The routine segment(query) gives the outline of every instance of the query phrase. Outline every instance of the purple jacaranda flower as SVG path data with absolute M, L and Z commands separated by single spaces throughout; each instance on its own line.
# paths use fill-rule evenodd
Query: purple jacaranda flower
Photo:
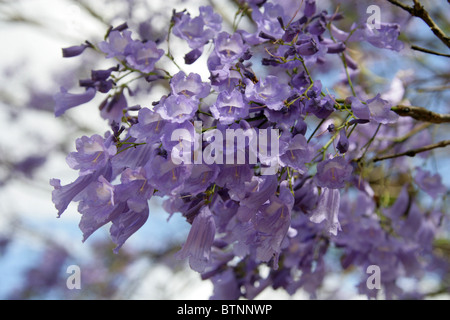
M 82 54 L 85 50 L 86 48 L 91 47 L 93 46 L 88 43 L 87 43 L 76 46 L 73 46 L 65 48 L 62 49 L 62 54 L 64 58 L 66 58 L 78 56 Z
M 104 225 L 111 221 L 112 218 L 123 211 L 124 207 L 116 204 L 114 200 L 115 192 L 114 186 L 107 180 L 103 176 L 99 176 L 98 180 L 88 185 L 85 190 L 84 195 L 79 203 L 78 210 L 82 215 L 79 225 L 79 227 L 83 234 L 83 242 L 87 240 L 94 232 Z
M 246 84 L 245 95 L 248 100 L 257 102 L 266 105 L 268 109 L 277 110 L 281 110 L 284 105 L 284 100 L 288 98 L 290 94 L 288 87 L 280 83 L 277 76 L 268 75 L 264 80 L 261 80 L 255 84 L 249 80 Z
M 288 267 L 298 266 L 301 271 L 309 273 L 315 271 L 319 267 L 315 264 L 320 262 L 324 254 L 326 253 L 326 248 L 327 244 L 323 241 L 317 239 L 317 235 L 322 230 L 321 226 L 310 221 L 308 216 L 305 214 L 301 214 L 297 215 L 293 215 L 291 221 L 291 226 L 298 231 L 295 236 L 289 238 L 290 243 L 289 250 L 285 250 L 285 255 L 284 264 Z M 298 287 L 301 283 L 296 283 L 291 287 L 289 286 L 286 288 L 290 293 L 293 287 Z M 311 255 L 311 252 L 315 252 L 315 255 Z
M 278 20 L 278 16 L 279 17 L 284 20 L 288 20 L 288 18 L 285 14 L 283 9 L 280 5 L 271 3 L 265 3 L 262 8 L 263 8 L 263 12 L 255 8 L 252 13 L 252 19 L 256 24 L 258 28 L 256 33 L 254 34 L 259 35 L 259 42 L 265 42 L 269 37 L 274 40 L 279 39 L 283 36 L 285 32 L 282 28 Z
M 212 85 L 218 85 L 230 78 L 231 71 L 230 70 L 231 65 L 229 64 L 225 64 L 221 63 L 220 59 L 216 53 L 212 52 L 208 58 L 207 63 L 208 70 L 210 71 L 210 75 L 209 79 L 210 79 Z
M 304 15 L 307 17 L 311 17 L 315 14 L 316 10 L 316 1 L 314 0 L 306 0 L 304 10 Z
M 378 48 L 383 48 L 395 51 L 401 51 L 405 45 L 397 39 L 400 33 L 400 26 L 395 23 L 380 23 L 379 28 L 374 28 L 365 23 L 360 26 L 353 24 L 350 28 L 351 32 L 346 32 L 331 24 L 331 33 L 336 40 L 345 41 L 366 41 Z
M 358 63 L 347 54 L 344 53 L 343 56 L 347 64 L 347 67 L 350 69 L 355 71 L 358 70 Z
M 235 300 L 239 299 L 240 295 L 241 295 L 239 282 L 234 273 L 232 269 L 226 269 L 226 270 L 218 274 L 211 278 L 211 280 L 214 286 L 213 293 L 210 299 L 213 300 Z
M 294 206 L 294 210 L 299 211 L 305 213 L 310 213 L 316 206 L 319 194 L 318 193 L 317 188 L 313 183 L 311 179 L 307 175 L 301 180 L 296 182 L 293 187 L 294 191 L 294 195 L 295 201 Z
M 327 53 L 330 54 L 338 54 L 344 52 L 346 48 L 346 46 L 344 42 L 334 42 L 333 40 L 329 39 L 324 39 L 321 43 L 325 45 L 327 48 Z
M 125 47 L 126 60 L 127 64 L 131 67 L 144 73 L 149 73 L 154 70 L 155 63 L 162 57 L 164 53 L 164 49 L 158 49 L 156 43 L 152 41 L 148 41 L 144 43 L 140 41 L 133 41 Z
M 209 77 L 211 84 L 217 87 L 221 91 L 225 90 L 232 91 L 235 86 L 238 85 L 241 75 L 236 71 L 232 69 L 232 63 L 229 62 L 223 63 L 217 54 L 213 51 L 208 58 L 207 63 L 208 70 L 210 71 L 210 77 Z
M 178 259 L 185 259 L 189 257 L 189 264 L 192 269 L 200 273 L 204 272 L 210 258 L 211 249 L 215 236 L 215 231 L 216 231 L 214 219 L 208 206 L 204 206 L 194 219 L 192 226 L 185 243 L 180 251 L 175 254 Z
M 103 41 L 98 44 L 100 50 L 107 54 L 106 58 L 112 58 L 116 57 L 119 59 L 123 59 L 125 56 L 125 50 L 128 45 L 133 42 L 131 35 L 131 31 L 126 30 L 122 32 L 116 30 L 110 32 L 108 36 L 108 41 Z
M 296 89 L 299 93 L 303 93 L 308 88 L 311 83 L 309 79 L 308 74 L 304 71 L 302 71 L 293 76 L 290 82 L 290 83 L 294 89 Z
M 171 152 L 171 156 L 178 157 L 175 161 L 178 160 L 185 160 L 189 163 L 193 163 L 194 139 L 194 135 L 195 129 L 193 124 L 189 121 L 186 121 L 182 123 L 176 123 L 168 122 L 161 133 L 161 137 L 162 147 L 166 150 Z M 186 152 L 186 155 L 181 154 Z M 173 154 L 176 152 L 178 154 Z
M 440 174 L 436 172 L 433 176 L 430 171 L 424 170 L 417 166 L 416 170 L 416 174 L 414 180 L 419 187 L 424 191 L 430 195 L 434 200 L 440 195 L 445 193 L 447 189 L 443 184 Z
M 122 204 L 126 204 L 123 211 L 119 215 L 115 215 L 111 220 L 112 224 L 110 232 L 113 242 L 117 244 L 117 247 L 113 250 L 116 254 L 128 238 L 144 225 L 148 218 L 149 212 L 148 200 L 152 197 L 154 190 L 153 186 L 149 182 L 149 172 L 143 168 L 139 168 L 137 169 L 126 169 L 122 174 L 121 179 L 121 183 L 115 187 L 116 191 L 114 200 Z
M 148 108 L 142 108 L 138 114 L 138 123 L 133 125 L 130 129 L 130 135 L 136 138 L 138 142 L 144 141 L 150 144 L 157 142 L 161 140 L 164 127 L 169 121 L 163 119 L 159 113 L 152 110 Z
M 338 143 L 336 147 L 341 154 L 345 153 L 347 152 L 349 147 L 349 143 L 346 132 L 344 129 L 341 129 L 339 133 L 339 139 Z
M 288 24 L 290 25 L 285 26 L 285 32 L 282 38 L 283 41 L 287 42 L 291 42 L 297 37 L 302 34 L 303 34 L 304 23 L 307 22 L 307 18 L 305 16 L 304 18 L 295 20 L 290 23 Z
M 190 73 L 187 77 L 184 72 L 180 71 L 172 77 L 170 81 L 170 85 L 172 92 L 176 95 L 184 95 L 187 97 L 196 97 L 197 99 L 201 99 L 206 97 L 209 95 L 211 87 L 208 83 L 202 82 L 201 75 L 194 73 Z
M 122 119 L 124 115 L 123 111 L 127 109 L 128 105 L 127 100 L 122 90 L 120 92 L 113 95 L 111 99 L 105 100 L 105 104 L 101 108 L 100 114 L 103 119 L 108 120 L 110 124 L 114 122 L 117 123 L 121 123 Z
M 146 143 L 133 148 L 122 147 L 122 151 L 117 154 L 111 159 L 111 163 L 113 171 L 112 176 L 116 177 L 121 174 L 124 170 L 128 168 L 133 169 L 137 169 L 146 165 L 155 155 L 159 153 L 159 143 Z M 137 140 L 130 136 L 127 141 L 131 143 L 136 143 Z
M 60 92 L 54 95 L 55 106 L 54 111 L 56 117 L 58 117 L 65 113 L 68 109 L 79 106 L 79 105 L 84 104 L 90 101 L 94 98 L 96 94 L 96 90 L 91 87 L 86 89 L 84 93 L 77 94 L 69 93 L 64 87 L 60 87 Z
M 319 186 L 323 188 L 329 188 L 334 189 L 343 188 L 347 182 L 351 177 L 353 169 L 351 165 L 342 157 L 339 156 L 332 159 L 321 161 L 317 166 L 317 173 L 314 178 L 315 183 Z
M 185 64 L 189 65 L 194 63 L 194 62 L 198 60 L 198 58 L 202 55 L 203 51 L 203 47 L 199 48 L 197 48 L 190 51 L 186 54 L 185 53 L 184 60 Z
M 132 210 L 139 212 L 143 210 L 146 206 L 148 201 L 152 197 L 154 190 L 153 186 L 149 183 L 150 173 L 148 172 L 148 168 L 139 167 L 135 169 L 128 168 L 123 171 L 121 175 L 120 184 L 115 186 L 115 193 L 114 200 L 116 203 L 127 202 L 128 207 Z
M 239 203 L 229 198 L 227 192 L 221 192 L 220 194 L 216 193 L 211 201 L 210 208 L 213 213 L 215 221 L 216 227 L 218 233 L 225 233 L 227 227 L 231 220 L 236 214 L 239 207 Z
M 333 24 L 330 24 L 330 32 L 334 39 L 338 40 L 339 41 L 346 41 L 351 39 L 350 36 L 352 35 L 348 32 L 346 32 L 338 28 Z M 354 31 L 353 32 L 355 31 L 357 27 L 356 24 L 353 24 L 350 29 Z
M 190 194 L 195 195 L 206 190 L 211 184 L 213 184 L 219 172 L 218 166 L 214 164 L 210 165 L 202 164 L 196 164 L 192 166 L 192 170 L 190 176 L 185 181 L 183 187 L 183 191 Z
M 424 219 L 424 214 L 418 207 L 415 203 L 409 203 L 407 209 L 406 215 L 400 219 L 392 223 L 393 227 L 397 234 L 405 238 L 409 238 L 411 235 L 415 235 L 420 227 Z
M 320 223 L 324 220 L 326 223 L 326 228 L 329 233 L 335 236 L 337 235 L 338 230 L 341 230 L 338 217 L 340 201 L 340 193 L 339 189 L 331 189 L 324 187 L 326 188 L 322 188 L 322 193 L 320 197 L 316 208 L 311 215 L 310 220 L 315 223 Z
M 77 152 L 71 152 L 67 157 L 67 162 L 72 169 L 80 170 L 80 175 L 85 175 L 93 172 L 105 166 L 117 152 L 117 147 L 113 144 L 111 139 L 106 139 L 96 134 L 90 137 L 84 136 L 76 140 L 76 146 Z
M 105 70 L 91 70 L 91 79 L 78 80 L 81 87 L 91 88 L 89 87 L 95 88 L 98 92 L 106 93 L 110 91 L 114 85 L 114 81 L 112 79 L 108 79 L 113 71 L 119 71 L 119 67 L 118 65 Z
M 323 287 L 323 280 L 326 275 L 326 265 L 325 260 L 323 257 L 323 252 L 326 252 L 323 245 L 315 245 L 314 249 L 316 252 L 320 250 L 319 257 L 312 260 L 307 258 L 306 261 L 301 263 L 306 265 L 301 267 L 302 273 L 299 280 L 296 281 L 294 280 L 287 284 L 286 289 L 288 293 L 292 294 L 301 288 L 310 295 L 311 299 L 317 299 L 317 292 L 322 285 Z M 306 249 L 301 251 L 307 252 Z
M 195 49 L 203 47 L 208 41 L 212 39 L 221 28 L 221 24 L 222 20 L 220 15 L 216 14 L 210 6 L 204 6 L 199 8 L 200 15 L 192 19 L 188 13 L 184 13 L 175 19 L 173 30 L 173 34 L 187 41 L 190 48 Z
M 368 255 L 368 261 L 379 266 L 381 270 L 381 279 L 384 284 L 397 279 L 400 266 L 398 253 L 402 248 L 403 244 L 398 240 L 393 237 L 389 237 L 384 241 L 384 246 L 372 249 Z
M 301 72 L 296 74 L 292 77 L 292 78 L 290 82 L 291 85 L 301 93 L 305 91 L 310 85 L 310 80 L 306 72 L 304 71 Z
M 222 27 L 222 16 L 214 12 L 214 10 L 212 6 L 201 6 L 199 9 L 199 14 L 203 19 L 205 26 L 216 32 L 220 31 Z
M 363 104 L 357 97 L 349 97 L 348 100 L 351 101 L 351 107 L 354 115 L 360 119 L 371 120 L 382 124 L 395 123 L 398 119 L 399 116 L 391 110 L 391 106 L 389 102 L 382 99 L 379 93 L 374 98 L 367 100 Z
M 119 214 L 112 219 L 112 224 L 110 229 L 110 233 L 112 241 L 117 244 L 113 251 L 116 255 L 127 239 L 131 236 L 144 225 L 149 216 L 148 204 L 147 207 L 140 210 L 142 211 L 138 211 L 130 209 Z M 134 203 L 134 200 L 129 200 L 127 205 Z
M 82 201 L 90 204 L 95 206 L 99 204 L 109 204 L 113 206 L 115 205 L 114 196 L 114 186 L 102 175 L 98 177 L 98 182 L 90 185 L 87 189 L 91 188 L 90 192 L 86 192 L 86 196 Z
M 290 140 L 290 135 L 289 131 L 285 131 L 280 137 L 280 130 L 276 128 L 270 127 L 269 128 L 254 130 L 255 129 L 247 130 L 253 133 L 247 136 L 250 138 L 248 148 L 250 157 L 257 157 L 257 158 L 261 165 L 261 175 L 273 175 L 277 173 L 280 163 L 280 157 L 288 147 L 288 140 Z M 251 159 L 249 156 L 249 163 L 254 163 Z
M 339 208 L 339 221 L 342 231 L 335 240 L 337 244 L 344 247 L 349 251 L 365 253 L 369 251 L 371 247 L 377 247 L 382 246 L 385 240 L 385 233 L 379 223 L 379 219 L 375 212 L 375 203 L 373 199 L 363 192 L 358 191 L 356 195 L 355 199 L 350 200 L 346 197 L 342 197 Z M 355 262 L 351 261 L 357 256 L 353 253 L 343 260 L 344 269 L 350 265 Z
M 283 166 L 288 166 L 294 169 L 299 171 L 300 174 L 304 174 L 307 170 L 305 164 L 312 160 L 313 152 L 312 148 L 308 144 L 306 139 L 302 134 L 297 134 L 290 140 L 287 148 L 284 152 L 280 157 L 280 160 Z
M 323 34 L 326 30 L 327 21 L 326 16 L 327 12 L 325 11 L 324 11 L 319 14 L 317 19 L 309 25 L 308 30 L 312 35 L 319 36 Z
M 261 207 L 251 221 L 256 232 L 256 241 L 257 245 L 256 250 L 256 256 L 257 260 L 267 262 L 273 258 L 273 263 L 274 269 L 278 269 L 278 258 L 281 251 L 281 246 L 283 241 L 287 234 L 291 221 L 291 212 L 294 202 L 294 198 L 287 185 L 287 181 L 283 181 L 280 185 L 280 191 L 279 196 L 272 195 L 268 203 L 261 206 Z
M 424 217 L 418 230 L 417 229 L 416 238 L 421 245 L 424 250 L 431 252 L 433 248 L 434 239 L 437 232 L 438 232 L 442 217 L 442 213 L 437 211 L 432 211 L 428 216 Z
M 185 40 L 188 44 L 190 48 L 195 49 L 202 47 L 211 39 L 214 37 L 214 32 L 209 29 L 204 29 L 205 24 L 203 19 L 198 16 L 194 18 L 190 18 L 189 14 L 184 14 L 175 24 L 173 30 L 173 34 Z
M 277 179 L 275 175 L 270 175 L 266 176 L 252 176 L 251 180 L 245 182 L 245 187 L 243 192 L 238 193 L 232 190 L 229 191 L 229 195 L 231 199 L 239 202 L 239 205 L 248 207 L 248 208 L 252 207 L 257 209 L 268 200 L 274 194 L 275 194 L 278 187 L 278 183 Z
M 183 95 L 172 95 L 168 97 L 163 97 L 158 105 L 155 110 L 161 117 L 162 119 L 177 123 L 182 123 L 186 121 L 191 119 L 194 115 L 198 108 L 198 100 L 194 98 L 190 98 Z
M 303 104 L 299 100 L 289 104 L 289 97 L 287 100 L 288 104 L 287 104 L 277 111 L 265 107 L 264 114 L 268 120 L 272 122 L 277 124 L 277 126 L 283 130 L 292 127 L 295 123 L 297 121 L 304 123 L 304 121 L 300 118 L 300 114 L 302 114 Z
M 404 46 L 403 42 L 399 41 L 398 37 L 400 33 L 400 26 L 395 23 L 380 23 L 380 28 L 375 28 L 369 27 L 366 23 L 363 27 L 361 31 L 363 39 L 364 39 L 375 47 L 388 49 L 396 51 L 401 51 Z
M 58 179 L 51 179 L 49 184 L 55 188 L 52 192 L 52 201 L 58 211 L 58 218 L 66 210 L 69 204 L 73 201 L 79 201 L 86 195 L 86 191 L 88 187 L 91 183 L 96 183 L 99 177 L 103 176 L 108 179 L 111 175 L 111 166 L 109 161 L 105 166 L 94 172 L 86 175 L 81 175 L 73 182 L 63 186 L 61 185 L 61 181 Z
M 192 224 L 195 218 L 203 207 L 207 204 L 205 200 L 205 195 L 201 193 L 195 196 L 190 195 L 181 193 L 182 194 L 173 195 L 168 198 L 163 204 L 163 208 L 171 215 L 174 213 L 181 213 L 184 218 L 185 216 L 187 223 Z
M 246 164 L 239 165 L 237 164 L 225 164 L 220 166 L 220 171 L 215 183 L 221 187 L 226 187 L 229 189 L 243 190 L 246 181 L 250 181 L 253 175 L 253 170 Z
M 229 193 L 232 200 L 239 201 L 239 207 L 237 211 L 237 216 L 240 221 L 249 221 L 261 206 L 268 201 L 273 194 L 275 194 L 278 187 L 278 182 L 275 175 L 269 175 L 265 176 L 253 176 L 251 181 L 245 182 L 245 187 L 243 192 L 234 192 L 234 190 L 230 190 Z
M 223 152 L 224 157 L 223 161 L 226 163 L 232 163 L 241 164 L 248 163 L 255 164 L 257 161 L 257 131 L 253 128 L 252 128 L 248 122 L 244 120 L 239 121 L 230 125 L 226 125 L 218 123 L 217 127 L 221 135 L 214 136 L 214 142 L 213 146 L 217 147 L 217 153 Z M 205 157 L 205 160 L 212 156 L 212 151 Z M 219 150 L 219 145 L 223 145 L 223 149 Z M 223 139 L 224 143 L 220 143 L 219 139 Z M 207 141 L 212 141 L 208 137 Z M 247 162 L 247 153 L 249 154 Z
M 313 113 L 317 117 L 321 119 L 325 119 L 329 117 L 333 113 L 334 109 L 334 105 L 335 103 L 333 98 L 329 95 L 322 97 L 321 93 L 322 91 L 322 84 L 320 80 L 315 81 L 313 86 L 307 93 L 307 97 L 309 98 L 305 103 L 306 111 Z
M 406 216 L 410 207 L 411 202 L 410 201 L 410 197 L 408 192 L 407 185 L 404 185 L 401 191 L 398 195 L 397 198 L 392 206 L 384 210 L 384 214 L 391 219 L 393 224 L 397 224 L 402 218 L 404 216 Z
M 232 35 L 226 32 L 222 32 L 217 35 L 214 41 L 215 46 L 214 51 L 222 64 L 232 63 L 244 55 L 248 48 L 248 45 L 244 44 L 243 40 L 240 34 L 236 33 Z
M 146 166 L 146 169 L 148 173 L 150 183 L 162 194 L 167 195 L 174 194 L 180 191 L 185 180 L 189 178 L 192 169 L 192 165 L 188 165 L 184 164 L 177 165 L 172 162 L 170 154 L 166 157 L 160 155 L 156 155 Z
M 311 56 L 315 54 L 320 50 L 316 38 L 310 35 L 304 34 L 299 36 L 297 41 L 296 44 L 296 50 L 299 55 L 304 57 L 309 56 Z
M 224 124 L 230 124 L 239 119 L 244 118 L 248 115 L 249 111 L 248 104 L 244 100 L 242 93 L 238 89 L 234 89 L 231 93 L 227 91 L 220 92 L 215 103 L 210 107 L 210 111 L 214 117 Z

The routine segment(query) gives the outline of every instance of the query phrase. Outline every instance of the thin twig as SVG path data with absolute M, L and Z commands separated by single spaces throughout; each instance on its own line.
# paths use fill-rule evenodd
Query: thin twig
M 445 140 L 437 143 L 418 148 L 414 149 L 404 152 L 387 156 L 377 157 L 372 160 L 374 162 L 400 157 L 405 156 L 414 157 L 416 154 L 432 150 L 433 149 L 446 147 L 446 146 L 450 145 L 450 140 Z
M 389 2 L 401 8 L 409 13 L 413 16 L 417 17 L 421 19 L 429 26 L 431 31 L 450 49 L 450 38 L 441 30 L 418 0 L 414 0 L 414 6 L 411 7 L 404 4 L 399 1 L 395 0 L 386 0 Z
M 375 132 L 368 142 L 361 148 L 365 148 L 365 149 L 362 155 L 358 160 L 358 162 L 364 158 L 370 146 L 375 139 L 381 127 L 381 122 L 377 127 L 376 131 Z
M 432 125 L 432 123 L 425 122 L 417 126 L 408 132 L 408 133 L 401 137 L 389 139 L 390 140 L 392 140 L 392 144 L 391 144 L 377 153 L 379 154 L 383 154 L 392 149 L 399 144 L 404 142 L 413 136 L 421 131 L 426 129 Z
M 420 47 L 415 45 L 411 45 L 411 49 L 418 51 L 439 56 L 448 57 L 450 58 L 450 54 L 446 54 L 438 52 L 428 49 Z
M 437 86 L 427 87 L 419 88 L 415 89 L 415 91 L 420 92 L 434 92 L 441 91 L 450 90 L 450 85 L 440 85 L 442 86 Z
M 450 123 L 450 114 L 441 114 L 433 112 L 422 107 L 410 106 L 398 105 L 391 108 L 391 110 L 401 116 L 408 116 L 420 121 L 435 123 Z
M 103 24 L 107 26 L 110 24 L 105 20 L 103 16 L 95 11 L 91 6 L 86 3 L 82 1 L 77 1 L 76 4 L 81 6 L 87 12 L 93 17 Z

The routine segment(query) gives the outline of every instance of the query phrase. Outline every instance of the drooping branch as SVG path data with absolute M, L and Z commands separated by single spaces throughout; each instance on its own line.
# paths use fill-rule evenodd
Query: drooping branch
M 401 116 L 408 116 L 420 121 L 435 123 L 439 124 L 440 123 L 450 123 L 450 114 L 441 114 L 433 112 L 425 108 L 421 107 L 413 106 L 398 105 L 391 108 L 391 110 Z
M 409 13 L 413 16 L 417 17 L 421 19 L 429 26 L 431 31 L 450 49 L 450 39 L 439 27 L 434 21 L 429 14 L 418 0 L 414 0 L 414 6 L 411 7 L 404 4 L 397 0 L 386 0 L 389 2 L 401 8 Z
M 450 140 L 445 140 L 437 143 L 418 148 L 409 150 L 405 152 L 395 154 L 386 156 L 378 157 L 376 157 L 371 161 L 376 162 L 389 159 L 396 158 L 404 156 L 414 157 L 416 154 L 432 150 L 433 149 L 446 147 L 446 146 L 450 145 Z
M 435 55 L 439 56 L 448 57 L 450 58 L 450 54 L 446 54 L 438 52 L 428 49 L 420 47 L 416 45 L 411 45 L 411 49 L 413 50 L 420 51 L 426 53 Z

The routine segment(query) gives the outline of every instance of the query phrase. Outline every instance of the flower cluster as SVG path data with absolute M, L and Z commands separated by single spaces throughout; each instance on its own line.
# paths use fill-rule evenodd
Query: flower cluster
M 382 208 L 369 184 L 362 177 L 362 161 L 375 137 L 354 134 L 370 126 L 388 126 L 396 123 L 398 116 L 391 109 L 390 103 L 378 94 L 369 99 L 359 98 L 349 80 L 353 94 L 337 98 L 316 76 L 315 70 L 336 67 L 336 62 L 344 62 L 342 69 L 357 68 L 347 53 L 348 42 L 366 41 L 379 48 L 401 50 L 398 25 L 385 24 L 378 32 L 369 32 L 366 26 L 360 26 L 346 33 L 333 24 L 343 16 L 318 10 L 315 0 L 307 0 L 299 9 L 271 1 L 242 1 L 239 11 L 248 15 L 256 26 L 253 32 L 238 29 L 237 23 L 232 31 L 224 29 L 222 18 L 210 7 L 200 7 L 198 16 L 193 17 L 187 11 L 173 12 L 166 43 L 170 34 L 187 43 L 191 51 L 184 56 L 185 64 L 194 64 L 202 54 L 207 54 L 206 66 L 210 75 L 208 81 L 196 73 L 178 72 L 172 75 L 162 67 L 164 60 L 176 62 L 171 53 L 161 42 L 135 40 L 125 24 L 109 30 L 104 41 L 63 49 L 64 57 L 73 57 L 90 48 L 118 65 L 105 70 L 93 70 L 90 79 L 79 81 L 85 92 L 78 94 L 69 93 L 64 87 L 55 96 L 55 115 L 60 116 L 69 109 L 91 101 L 97 93 L 108 94 L 100 105 L 101 115 L 112 128 L 103 135 L 84 136 L 76 141 L 76 151 L 69 154 L 67 161 L 71 168 L 79 171 L 79 178 L 65 186 L 57 179 L 52 179 L 53 200 L 60 216 L 71 202 L 78 202 L 83 240 L 108 223 L 116 252 L 149 218 L 148 200 L 154 196 L 165 197 L 164 208 L 169 214 L 180 212 L 193 227 L 177 257 L 189 260 L 190 267 L 215 284 L 213 298 L 253 298 L 266 287 L 283 287 L 291 294 L 301 287 L 313 294 L 322 282 L 325 271 L 324 255 L 334 244 L 346 251 L 342 266 L 376 264 L 381 266 L 386 293 L 398 295 L 392 281 L 402 272 L 407 275 L 418 272 L 423 261 L 417 258 L 419 243 L 426 242 L 428 250 L 436 229 L 438 212 L 425 217 L 416 206 L 410 204 L 403 190 L 392 208 Z M 166 82 L 167 93 L 148 106 L 128 106 L 128 99 L 133 81 Z M 442 186 L 432 189 L 441 180 L 418 171 L 416 183 L 435 194 L 442 193 Z M 255 161 L 236 161 L 233 156 L 240 153 L 257 155 Z M 276 130 L 276 141 L 261 138 L 263 130 Z M 258 267 L 268 264 L 272 270 L 267 277 L 260 276 Z M 223 141 L 230 129 L 243 135 Z M 392 222 L 387 228 L 377 212 Z M 132 74 L 137 76 L 132 82 L 120 83 Z M 185 160 L 192 156 L 192 161 L 173 161 L 175 156 Z M 263 174 L 268 167 L 277 168 L 270 174 Z M 232 161 L 219 161 L 224 156 Z

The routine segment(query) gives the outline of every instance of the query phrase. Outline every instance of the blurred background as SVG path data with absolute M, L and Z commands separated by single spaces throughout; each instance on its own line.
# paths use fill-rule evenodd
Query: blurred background
M 100 134 L 108 129 L 106 122 L 99 117 L 97 100 L 75 109 L 56 119 L 53 114 L 53 96 L 62 85 L 68 88 L 76 86 L 78 79 L 89 76 L 91 70 L 103 66 L 96 54 L 87 51 L 83 56 L 71 59 L 62 59 L 61 48 L 81 44 L 86 40 L 99 42 L 110 25 L 118 25 L 126 21 L 132 30 L 137 30 L 141 38 L 164 38 L 173 9 L 180 11 L 187 8 L 195 17 L 199 5 L 212 5 L 224 14 L 226 20 L 232 20 L 236 9 L 234 1 L 118 0 L 74 1 L 68 0 L 1 0 L 0 5 L 0 38 L 2 44 L 0 66 L 0 299 L 208 299 L 212 293 L 212 283 L 203 280 L 182 261 L 175 261 L 173 255 L 185 240 L 190 226 L 181 215 L 174 214 L 169 220 L 161 205 L 161 199 L 152 198 L 150 209 L 150 217 L 144 227 L 128 240 L 117 256 L 112 251 L 114 245 L 110 240 L 107 227 L 97 232 L 85 243 L 81 243 L 82 235 L 78 227 L 80 216 L 73 204 L 59 219 L 51 199 L 50 178 L 59 178 L 65 184 L 75 180 L 77 173 L 69 168 L 64 160 L 67 154 L 75 149 L 75 139 L 84 135 Z M 394 77 L 408 83 L 408 97 L 418 105 L 434 105 L 434 111 L 448 113 L 450 67 L 446 58 L 406 50 L 414 58 L 408 61 L 390 52 L 372 60 L 365 70 L 380 88 L 389 88 Z M 382 21 L 397 22 L 406 28 L 409 41 L 414 41 L 437 51 L 446 52 L 422 22 L 410 18 L 384 1 L 370 1 L 382 7 Z M 360 298 L 355 287 L 356 279 L 350 274 L 329 274 L 319 298 Z M 446 21 L 450 16 L 449 6 L 445 0 L 423 1 L 427 8 L 432 8 L 437 21 Z M 67 271 L 72 264 L 81 268 L 82 290 L 69 290 L 65 282 L 70 275 Z M 430 166 L 443 172 L 449 172 L 448 149 L 437 150 Z M 266 291 L 259 298 L 275 299 L 308 299 L 307 295 L 301 292 L 293 297 L 278 291 Z M 355 15 L 366 8 L 355 1 L 342 1 L 341 8 Z M 140 103 L 150 105 L 164 88 L 155 87 Z M 181 61 L 187 45 L 180 44 L 173 49 L 174 56 Z M 438 128 L 434 134 L 448 137 L 448 127 Z M 443 176 L 445 186 L 450 187 L 450 173 Z M 205 80 L 208 76 L 207 70 L 196 70 Z M 329 1 L 319 1 L 324 9 L 332 5 Z M 431 278 L 424 286 L 438 286 Z

